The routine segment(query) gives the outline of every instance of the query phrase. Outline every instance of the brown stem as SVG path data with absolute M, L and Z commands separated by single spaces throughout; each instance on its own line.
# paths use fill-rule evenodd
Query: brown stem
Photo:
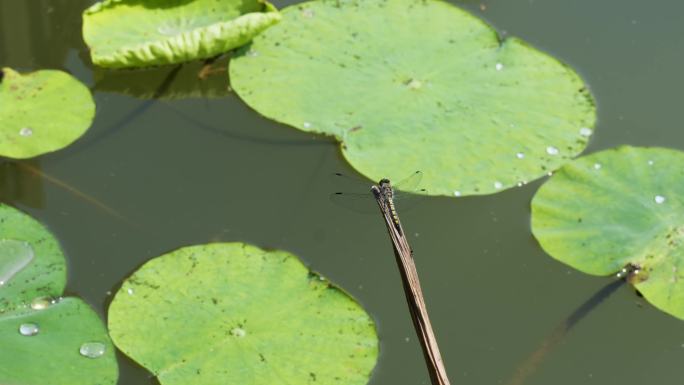
M 373 186 L 372 190 L 379 206 L 387 227 L 393 246 L 412 320 L 421 344 L 430 376 L 433 385 L 450 385 L 443 363 L 436 339 L 432 329 L 411 250 L 396 212 L 393 214 L 388 201 L 391 197 L 381 193 L 378 186 Z M 385 188 L 389 188 L 389 181 Z

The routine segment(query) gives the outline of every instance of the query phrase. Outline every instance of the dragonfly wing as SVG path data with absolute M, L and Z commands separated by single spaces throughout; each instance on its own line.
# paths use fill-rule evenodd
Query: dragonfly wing
M 330 194 L 329 198 L 332 203 L 338 206 L 346 208 L 359 213 L 368 214 L 372 214 L 377 213 L 379 209 L 374 197 L 371 193 L 357 193 L 338 192 Z
M 394 189 L 403 191 L 408 192 L 415 192 L 422 179 L 423 175 L 422 171 L 416 171 L 404 179 L 396 183 L 392 184 Z
M 359 213 L 369 214 L 377 213 L 379 209 L 373 195 L 369 192 L 372 182 L 363 179 L 356 176 L 339 173 L 334 173 L 333 178 L 337 184 L 347 185 L 353 188 L 360 189 L 368 189 L 366 193 L 338 192 L 330 195 L 330 201 L 335 205 L 346 208 Z M 394 198 L 400 211 L 407 211 L 414 207 L 425 198 L 425 189 L 417 189 L 423 177 L 423 172 L 416 171 L 404 179 L 393 185 L 394 192 Z
M 396 192 L 394 197 L 395 203 L 399 212 L 403 212 L 411 210 L 426 199 L 428 195 L 418 195 L 421 194 L 426 194 L 426 189 L 416 190 L 416 193 Z

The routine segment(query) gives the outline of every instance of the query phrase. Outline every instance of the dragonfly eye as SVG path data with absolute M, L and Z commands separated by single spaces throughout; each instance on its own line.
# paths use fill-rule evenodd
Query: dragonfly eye
M 380 184 L 386 184 L 390 183 L 389 179 L 385 178 L 384 178 L 380 180 L 379 183 Z

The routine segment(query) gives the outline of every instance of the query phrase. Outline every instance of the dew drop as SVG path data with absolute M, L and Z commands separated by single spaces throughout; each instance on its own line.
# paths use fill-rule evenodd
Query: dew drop
M 303 127 L 308 129 L 309 128 L 312 126 L 310 122 L 304 122 L 303 125 Z
M 404 341 L 405 339 L 405 342 L 409 343 L 408 342 L 410 341 L 410 337 L 406 336 L 408 337 L 405 337 Z
M 105 351 L 105 344 L 98 342 L 86 342 L 81 345 L 79 352 L 82 356 L 90 358 L 98 358 L 104 355 Z
M 128 288 L 127 291 L 127 292 L 129 295 L 133 295 L 134 294 L 134 290 L 132 288 Z
M 501 189 L 503 186 L 502 182 L 498 181 L 494 182 L 494 185 L 495 189 Z
M 546 149 L 547 154 L 552 155 L 556 155 L 559 153 L 559 149 L 556 147 L 552 146 L 548 146 Z
M 19 333 L 24 336 L 34 336 L 38 334 L 39 332 L 39 326 L 33 323 L 25 323 L 20 325 L 19 329 Z
M 503 68 L 504 67 L 502 63 L 496 63 L 495 68 L 497 71 L 501 71 Z
M 581 127 L 583 128 L 580 128 L 579 132 L 581 136 L 588 137 L 592 135 L 593 131 L 592 129 L 585 127 Z
M 648 162 L 647 162 L 649 166 L 651 166 L 655 163 L 654 162 L 653 160 L 648 160 Z
M 251 57 L 255 57 L 259 56 L 259 53 L 256 51 L 251 49 L 247 51 L 246 55 Z
M 460 191 L 456 190 L 453 193 L 454 196 L 459 197 L 462 195 Z
M 43 310 L 47 308 L 51 305 L 52 301 L 51 298 L 47 297 L 38 297 L 34 299 L 33 299 L 30 306 L 34 310 Z
M 24 241 L 21 241 L 9 239 L 2 239 L 0 242 L 0 287 L 4 285 L 31 262 L 34 257 L 34 251 L 30 244 Z
M 244 329 L 237 327 L 235 328 L 233 328 L 230 332 L 233 336 L 241 338 L 246 336 L 246 332 Z
M 602 167 L 603 166 L 599 163 L 595 163 L 593 166 L 594 169 L 597 170 L 601 169 Z
M 20 129 L 19 134 L 20 136 L 27 137 L 32 136 L 33 132 L 33 129 L 29 127 L 24 127 Z
M 519 159 L 523 159 L 525 156 L 526 155 L 522 152 L 518 152 L 516 155 L 517 158 Z
M 655 203 L 660 204 L 664 203 L 666 199 L 664 196 L 660 195 L 656 195 L 654 198 Z
M 307 8 L 302 10 L 302 15 L 306 18 L 312 18 L 314 15 L 314 11 L 311 9 Z

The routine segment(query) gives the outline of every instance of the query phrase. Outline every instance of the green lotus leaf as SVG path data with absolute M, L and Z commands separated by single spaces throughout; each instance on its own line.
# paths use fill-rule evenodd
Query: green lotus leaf
M 586 273 L 597 275 L 614 274 L 627 265 L 638 271 L 629 276 L 629 280 L 653 305 L 679 318 L 684 319 L 684 182 L 684 153 L 669 149 L 655 148 L 623 147 L 600 152 L 573 161 L 562 168 L 540 188 L 532 201 L 532 231 L 545 251 L 554 258 Z
M 343 154 L 353 167 L 375 181 L 383 177 L 400 178 L 419 170 L 424 173 L 424 186 L 431 195 L 459 195 L 492 193 L 542 176 L 559 167 L 584 149 L 595 122 L 595 109 L 592 98 L 582 81 L 570 68 L 512 37 L 501 42 L 493 29 L 477 18 L 445 2 L 429 0 L 322 0 L 294 5 L 283 10 L 283 20 L 254 39 L 230 64 L 231 85 L 246 103 L 265 116 L 303 130 L 332 135 L 342 142 Z
M 0 204 L 0 347 L 0 383 L 16 385 L 69 385 L 116 384 L 118 371 L 113 347 L 102 322 L 96 313 L 79 298 L 57 298 L 62 293 L 66 279 L 65 260 L 58 243 L 45 227 L 33 219 L 13 208 Z
M 68 74 L 58 70 L 43 70 L 23 75 L 9 68 L 1 68 L 0 73 L 0 156 L 15 158 L 30 158 L 65 147 L 80 137 L 89 127 L 94 117 L 95 105 L 89 90 L 80 82 Z
M 83 14 L 83 32 L 84 40 L 90 48 L 93 62 L 101 67 L 118 68 L 139 67 L 177 63 L 198 59 L 212 57 L 248 43 L 253 37 L 280 20 L 280 15 L 272 5 L 262 0 L 152 0 L 148 1 L 134 0 L 106 0 L 89 7 Z
M 109 311 L 109 330 L 117 347 L 156 375 L 163 385 L 190 384 L 216 385 L 221 384 L 298 384 L 315 383 L 366 384 L 376 361 L 378 349 L 374 322 L 350 296 L 304 266 L 296 256 L 283 251 L 267 251 L 241 243 L 216 243 L 182 248 L 149 261 L 126 280 L 112 302 Z

